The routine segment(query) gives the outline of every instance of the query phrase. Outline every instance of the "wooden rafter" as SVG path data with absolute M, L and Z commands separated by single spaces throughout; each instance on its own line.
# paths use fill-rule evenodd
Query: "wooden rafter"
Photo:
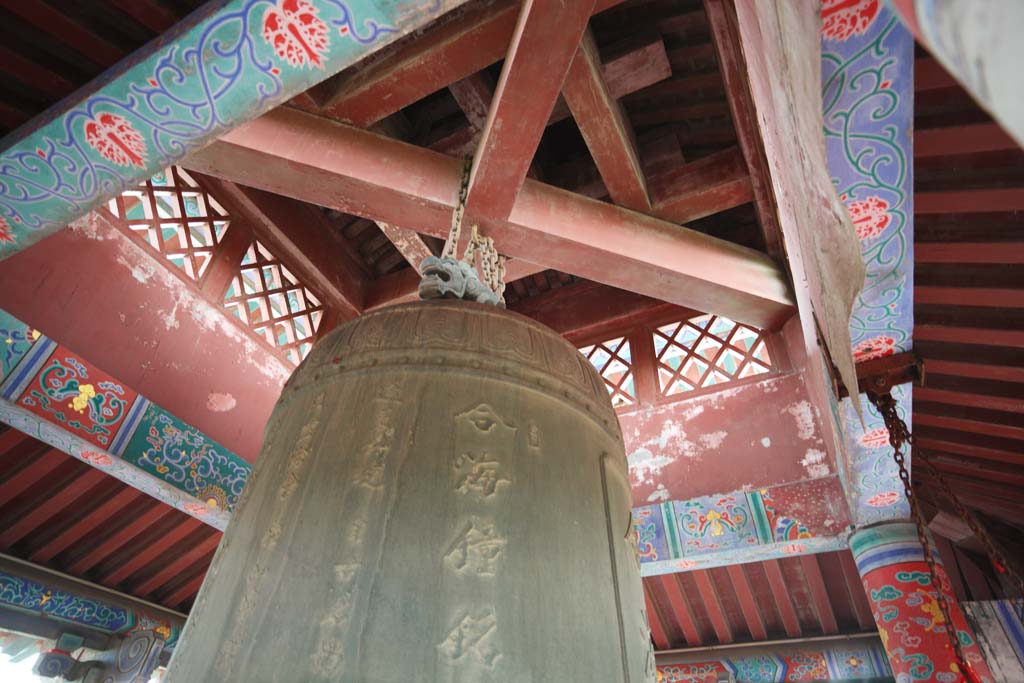
M 504 254 L 691 308 L 714 311 L 757 327 L 775 329 L 793 313 L 793 302 L 785 273 L 765 255 L 685 228 L 527 179 L 507 220 L 488 224 L 488 231 Z M 446 237 L 460 179 L 460 162 L 444 155 L 296 111 L 279 109 L 226 135 L 221 140 L 186 159 L 184 166 L 237 182 L 375 220 L 417 226 L 423 233 Z

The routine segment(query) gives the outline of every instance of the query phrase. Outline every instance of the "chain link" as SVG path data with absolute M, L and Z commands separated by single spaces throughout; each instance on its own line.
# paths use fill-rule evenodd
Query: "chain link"
M 936 599 L 946 626 L 946 631 L 959 668 L 965 679 L 973 683 L 979 683 L 979 678 L 964 654 L 956 628 L 952 618 L 945 585 L 940 581 L 937 566 L 918 501 L 911 484 L 909 471 L 902 450 L 904 444 L 913 444 L 913 437 L 904 420 L 898 415 L 896 402 L 891 393 L 877 394 L 869 392 L 868 397 L 873 406 L 878 410 L 889 433 L 889 441 L 894 450 L 893 457 L 899 469 L 899 474 L 910 509 L 929 574 L 931 583 L 935 589 Z
M 503 305 L 504 304 L 505 278 L 505 257 L 497 253 L 492 237 L 480 236 L 478 227 L 474 224 L 462 260 L 476 269 L 478 259 L 483 283 L 493 291 Z M 452 217 L 452 223 L 441 257 L 455 258 L 461 235 L 472 165 L 472 157 L 464 157 L 458 201 Z

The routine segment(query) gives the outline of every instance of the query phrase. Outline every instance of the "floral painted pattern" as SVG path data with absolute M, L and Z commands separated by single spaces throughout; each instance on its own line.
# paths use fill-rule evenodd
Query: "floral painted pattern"
M 120 166 L 132 166 L 142 168 L 146 166 L 146 146 L 142 136 L 126 118 L 110 113 L 102 113 L 84 125 L 85 141 L 104 158 Z
M 859 362 L 876 359 L 892 355 L 895 353 L 895 338 L 888 336 L 880 336 L 869 339 L 865 339 L 854 346 L 853 353 L 855 360 Z
M 318 16 L 319 10 L 307 0 L 279 0 L 266 11 L 263 18 L 263 38 L 271 45 L 278 56 L 294 67 L 304 67 L 309 65 L 323 70 L 323 56 L 328 46 L 328 28 L 322 19 Z
M 889 205 L 885 200 L 879 197 L 872 196 L 860 201 L 852 201 L 846 205 L 855 227 L 858 238 L 862 241 L 878 237 L 891 222 L 892 216 L 888 213 Z
M 13 244 L 15 241 L 11 227 L 5 219 L 0 216 L 0 243 L 6 243 Z
M 826 39 L 834 41 L 846 41 L 853 36 L 863 34 L 875 19 L 879 12 L 880 0 L 823 0 L 822 5 L 822 11 L 823 33 Z

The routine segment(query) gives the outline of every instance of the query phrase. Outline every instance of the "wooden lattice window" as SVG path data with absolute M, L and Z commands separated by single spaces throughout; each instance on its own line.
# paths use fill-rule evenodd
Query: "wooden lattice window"
M 636 397 L 630 341 L 624 337 L 618 337 L 578 349 L 597 370 L 603 379 L 610 394 L 613 406 L 617 408 L 635 403 Z
M 697 317 L 661 326 L 654 330 L 654 342 L 661 395 L 666 397 L 765 373 L 771 371 L 771 362 L 766 344 L 766 335 L 761 331 L 721 316 L 703 315 Z
M 270 344 L 282 350 L 292 363 L 297 364 L 307 355 L 312 346 L 324 309 L 319 298 L 306 287 L 259 241 L 255 240 L 245 254 L 237 275 L 233 278 L 224 298 L 225 307 Z
M 187 172 L 177 167 L 169 167 L 158 173 L 141 185 L 126 191 L 109 202 L 109 208 L 116 215 L 124 219 L 131 230 L 140 236 L 154 249 L 186 274 L 190 279 L 198 281 L 209 267 L 214 250 L 226 231 L 230 220 L 228 213 L 216 200 L 203 190 Z

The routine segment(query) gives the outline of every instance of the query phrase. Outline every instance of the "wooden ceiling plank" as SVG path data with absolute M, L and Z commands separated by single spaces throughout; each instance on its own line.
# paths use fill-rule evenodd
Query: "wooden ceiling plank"
M 914 443 L 916 447 L 926 449 L 930 451 L 936 451 L 1005 463 L 1016 464 L 1024 464 L 1024 453 L 1017 451 L 1008 451 L 965 443 L 955 442 L 937 438 L 930 438 L 916 433 Z
M 789 592 L 788 585 L 783 575 L 778 559 L 765 560 L 763 565 L 772 591 L 776 606 L 783 623 L 787 636 L 791 638 L 797 638 L 802 636 L 802 629 Z
M 450 92 L 465 115 L 471 129 L 478 132 L 483 130 L 486 124 L 489 109 L 495 90 L 493 81 L 487 72 L 482 71 L 455 82 L 448 86 Z
M 694 570 L 693 575 L 699 590 L 699 595 L 703 602 L 718 640 L 720 644 L 728 644 L 734 641 L 732 629 L 721 603 L 719 595 L 707 570 Z
M 751 202 L 754 198 L 750 177 L 740 148 L 733 147 L 686 164 L 674 170 L 660 174 L 651 179 L 650 188 L 654 214 L 663 219 L 679 223 L 685 223 Z
M 743 565 L 728 565 L 727 571 L 734 590 L 739 600 L 744 617 L 752 638 L 758 641 L 763 641 L 769 639 L 763 618 L 755 600 L 751 586 Z
M 109 586 L 120 584 L 150 563 L 155 561 L 177 543 L 200 529 L 205 528 L 204 524 L 195 518 L 189 517 L 168 532 L 145 547 L 138 550 L 125 562 L 114 568 L 99 579 L 101 583 Z
M 1 4 L 4 8 L 60 42 L 68 45 L 79 53 L 101 66 L 106 67 L 113 65 L 127 54 L 122 48 L 83 26 L 67 15 L 44 0 L 34 0 L 30 2 L 19 0 L 2 0 Z
M 75 84 L 54 70 L 48 69 L 37 61 L 27 58 L 6 45 L 0 44 L 0 69 L 12 77 L 38 91 L 46 94 L 55 100 L 60 99 L 75 90 Z
M 931 57 L 925 57 L 914 60 L 914 88 L 917 93 L 953 88 L 960 88 L 959 84 L 938 61 Z
M 685 598 L 679 583 L 677 574 L 666 574 L 658 577 L 667 596 L 674 617 L 684 636 L 688 647 L 697 647 L 704 644 L 695 620 L 692 609 L 687 599 Z
M 325 303 L 336 308 L 347 318 L 357 317 L 362 311 L 368 275 L 362 265 L 353 259 L 331 237 L 331 225 L 319 209 L 295 200 L 210 177 L 196 178 L 214 196 L 226 205 L 234 220 L 243 220 L 255 236 L 278 256 L 285 260 L 301 281 L 326 298 Z
M 816 554 L 800 555 L 800 561 L 822 632 L 828 635 L 838 634 L 839 629 L 835 614 Z
M 927 375 L 952 375 L 960 377 L 965 377 L 1013 382 L 1024 382 L 1024 367 L 1001 365 L 996 365 L 967 361 L 951 361 L 925 358 L 925 370 Z
M 24 467 L 6 481 L 0 484 L 0 501 L 7 502 L 12 500 L 26 491 L 46 480 L 48 476 L 67 461 L 67 455 L 55 449 L 48 449 L 28 465 Z M 10 428 L 7 433 L 22 434 L 17 430 Z
M 4 455 L 17 448 L 22 444 L 26 442 L 30 437 L 19 429 L 9 426 L 5 426 L 4 432 L 0 432 L 0 455 Z M 0 495 L 0 500 L 8 500 L 10 499 Z
M 175 25 L 179 18 L 158 0 L 107 0 L 119 10 L 158 35 Z
M 78 499 L 89 493 L 91 489 L 105 480 L 109 476 L 100 470 L 90 468 L 75 478 L 65 486 L 40 504 L 36 506 L 0 533 L 0 547 L 8 548 L 44 524 L 63 510 L 75 504 Z
M 1007 438 L 1024 440 L 1024 427 L 988 422 L 958 418 L 924 412 L 916 405 L 913 414 L 914 425 L 929 426 L 949 429 L 976 434 Z
M 562 93 L 613 201 L 618 204 L 637 211 L 648 212 L 650 208 L 645 176 L 640 162 L 633 130 L 623 108 L 611 94 L 603 76 L 600 58 L 592 32 L 585 32 L 562 86 Z
M 877 628 L 865 590 L 852 553 L 848 551 L 839 551 L 839 557 L 847 590 L 850 596 L 859 627 L 866 632 Z
M 996 346 L 1024 347 L 1024 330 L 1000 329 L 987 329 L 925 324 L 915 326 L 914 331 L 915 340 L 989 345 Z
M 928 454 L 928 462 L 942 472 L 1005 484 L 1024 488 L 1024 469 L 1017 465 L 1010 465 L 998 464 L 980 460 L 976 458 L 944 454 L 931 453 L 922 451 Z
M 644 597 L 647 615 L 652 638 L 657 649 L 662 650 L 667 650 L 670 646 L 662 620 L 656 605 L 650 596 L 649 591 L 645 581 L 644 590 Z
M 131 504 L 141 499 L 146 494 L 130 487 L 125 487 L 112 497 L 104 501 L 96 508 L 31 553 L 29 559 L 34 562 L 46 563 L 75 543 L 79 542 L 87 535 L 97 528 L 105 524 L 117 514 L 122 512 Z
M 786 274 L 764 254 L 616 206 L 586 198 L 527 179 L 508 220 L 486 226 L 501 252 L 516 258 L 692 308 L 715 311 L 734 320 L 762 328 L 775 329 L 795 312 Z M 281 108 L 242 126 L 184 160 L 182 165 L 237 182 L 371 219 L 417 226 L 418 231 L 443 238 L 447 235 L 459 185 L 461 162 L 441 154 L 294 110 Z
M 216 549 L 222 536 L 221 532 L 211 530 L 207 538 L 183 551 L 162 567 L 152 576 L 133 585 L 130 592 L 135 595 L 142 596 L 150 595 L 179 575 L 187 571 L 189 567 L 201 560 Z
M 1024 289 L 1005 289 L 976 287 L 932 286 L 917 285 L 914 289 L 913 296 L 915 304 L 931 304 L 957 306 L 995 307 L 1002 308 L 1024 308 Z
M 919 387 L 914 389 L 914 400 L 925 401 L 1017 413 L 1024 413 L 1024 398 L 1017 399 L 1004 397 L 975 394 L 959 391 Z
M 577 50 L 594 6 L 594 0 L 523 0 L 512 41 L 509 47 L 472 166 L 465 216 L 469 223 L 501 222 L 508 218 L 530 167 L 549 117 Z
M 200 570 L 194 577 L 165 597 L 161 602 L 171 607 L 177 608 L 197 593 L 203 584 L 206 574 L 206 570 Z
M 914 196 L 914 214 L 933 214 L 995 212 L 1011 212 L 1024 210 L 1024 188 L 992 188 L 990 189 L 964 190 L 951 190 L 924 192 L 916 192 Z
M 942 157 L 965 154 L 971 154 L 1019 149 L 1017 143 L 995 122 L 914 130 L 913 152 L 915 158 Z
M 152 505 L 144 512 L 103 540 L 81 557 L 73 561 L 67 569 L 70 574 L 81 576 L 108 557 L 112 553 L 120 548 L 169 514 L 176 512 L 174 508 L 153 500 Z
M 918 263 L 1020 264 L 1024 264 L 1024 242 L 948 242 L 944 243 L 926 242 L 914 242 L 914 261 Z

